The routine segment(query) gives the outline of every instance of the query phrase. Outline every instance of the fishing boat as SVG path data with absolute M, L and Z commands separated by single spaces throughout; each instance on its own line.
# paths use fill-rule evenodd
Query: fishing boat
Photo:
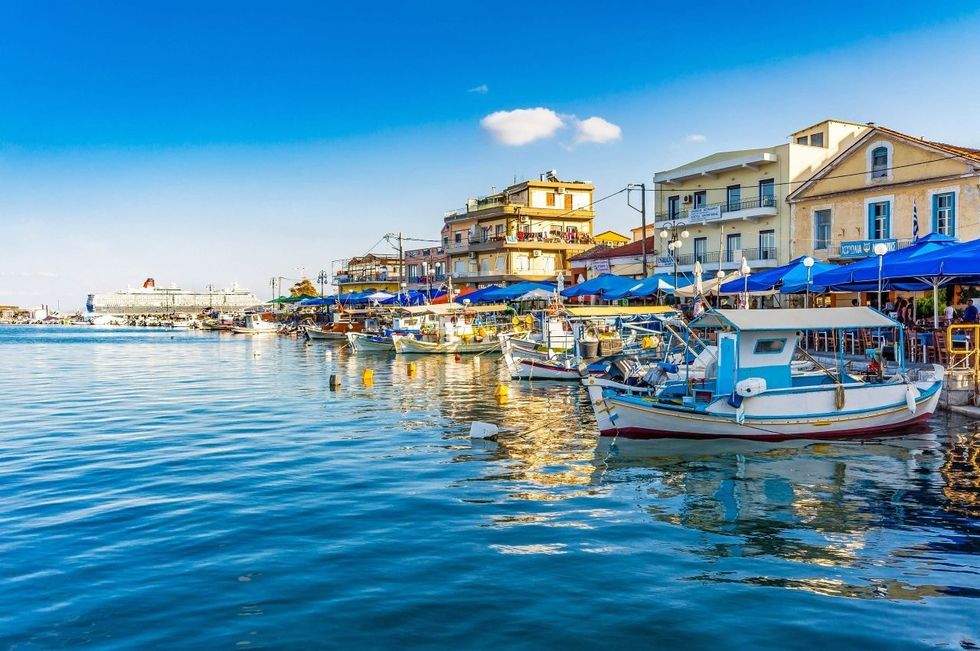
M 611 359 L 627 355 L 654 356 L 662 360 L 670 346 L 660 350 L 668 324 L 682 317 L 673 308 L 660 306 L 593 306 L 565 308 L 562 312 L 561 323 L 555 326 L 556 317 L 542 318 L 539 348 L 528 351 L 526 339 L 501 336 L 501 349 L 512 379 L 579 381 L 584 374 L 601 375 L 609 371 Z M 559 351 L 552 347 L 556 340 L 567 347 Z
M 418 336 L 395 333 L 391 335 L 396 353 L 403 354 L 462 354 L 481 353 L 496 349 L 500 346 L 498 336 L 504 324 L 495 320 L 496 316 L 506 311 L 508 307 L 501 305 L 477 306 L 463 306 L 455 304 L 426 307 L 437 317 L 435 323 L 425 325 Z
M 396 350 L 391 336 L 376 333 L 356 332 L 348 332 L 345 336 L 352 349 L 356 352 L 392 352 Z
M 250 335 L 271 334 L 276 334 L 279 328 L 276 322 L 263 319 L 263 314 L 246 314 L 244 321 L 244 325 L 238 326 L 237 325 L 232 328 L 232 333 Z
M 901 342 L 901 324 L 868 307 L 849 308 L 709 311 L 691 322 L 690 327 L 713 329 L 717 337 L 717 361 L 708 365 L 702 380 L 669 382 L 659 386 L 637 386 L 591 377 L 583 378 L 602 436 L 640 439 L 661 438 L 721 439 L 734 438 L 764 441 L 866 437 L 895 431 L 930 418 L 937 407 L 945 370 L 936 364 L 908 370 L 899 345 L 893 370 L 886 372 L 881 350 L 872 352 L 863 375 L 847 369 L 854 360 L 845 360 L 842 344 L 833 364 L 826 366 L 811 358 L 818 372 L 794 372 L 793 360 L 798 355 L 809 356 L 800 344 L 805 331 L 823 331 L 842 343 L 844 332 L 858 329 L 893 330 Z

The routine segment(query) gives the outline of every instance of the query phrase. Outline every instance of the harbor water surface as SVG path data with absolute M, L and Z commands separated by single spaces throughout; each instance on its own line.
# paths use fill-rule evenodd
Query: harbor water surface
M 512 383 L 505 405 L 492 395 L 504 369 L 495 357 L 417 357 L 413 376 L 404 357 L 353 353 L 335 344 L 282 337 L 119 328 L 3 327 L 0 341 L 0 647 L 16 649 L 79 648 L 376 648 L 380 647 L 539 648 L 977 648 L 980 643 L 980 439 L 976 422 L 939 413 L 923 431 L 877 441 L 729 449 L 687 443 L 686 449 L 662 445 L 600 444 L 586 398 L 578 385 Z M 497 443 L 469 441 L 473 420 L 496 423 L 503 431 Z M 373 385 L 362 381 L 363 369 L 374 370 Z M 343 380 L 338 390 L 328 386 L 332 373 Z

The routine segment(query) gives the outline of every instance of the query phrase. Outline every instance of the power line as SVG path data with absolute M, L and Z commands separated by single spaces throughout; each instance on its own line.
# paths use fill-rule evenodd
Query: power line
M 948 160 L 960 158 L 970 162 L 978 162 L 965 156 L 964 155 L 953 155 L 901 165 L 896 165 L 883 168 L 877 168 L 881 171 L 889 171 L 933 163 Z M 856 172 L 822 177 L 818 180 L 826 180 L 867 175 L 867 171 Z M 789 181 L 773 182 L 773 186 L 780 186 L 797 184 L 801 185 L 813 180 L 813 176 L 806 179 L 797 181 Z M 729 186 L 723 186 L 719 187 L 698 187 L 697 191 L 716 190 L 727 190 Z M 667 192 L 671 191 L 662 187 L 646 189 L 646 192 Z M 657 185 L 662 185 L 665 183 L 661 182 Z

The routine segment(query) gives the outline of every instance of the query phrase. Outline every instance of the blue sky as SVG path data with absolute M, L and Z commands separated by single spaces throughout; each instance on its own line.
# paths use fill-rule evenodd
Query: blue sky
M 147 276 L 193 288 L 239 282 L 266 297 L 271 275 L 314 274 L 333 260 L 366 251 L 387 230 L 436 239 L 443 212 L 513 180 L 556 167 L 562 177 L 593 180 L 599 196 L 650 178 L 655 171 L 717 151 L 782 143 L 791 131 L 827 117 L 868 121 L 955 144 L 980 146 L 980 94 L 974 81 L 980 54 L 980 7 L 973 3 L 868 2 L 758 8 L 671 3 L 451 4 L 434 2 L 357 4 L 238 2 L 0 2 L 0 303 L 83 305 L 86 292 L 135 285 Z M 493 112 L 545 108 L 565 125 L 525 145 L 506 145 L 480 122 Z M 626 230 L 635 217 L 617 198 L 598 206 L 598 227 Z M 600 128 L 583 135 L 579 121 L 601 117 Z

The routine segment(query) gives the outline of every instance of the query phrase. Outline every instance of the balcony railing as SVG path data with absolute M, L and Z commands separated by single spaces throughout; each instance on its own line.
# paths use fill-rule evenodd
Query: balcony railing
M 764 247 L 760 248 L 725 251 L 711 251 L 699 254 L 691 253 L 685 253 L 675 256 L 678 266 L 692 265 L 696 262 L 709 266 L 718 264 L 720 259 L 722 263 L 740 263 L 743 256 L 748 262 L 770 260 L 775 261 L 777 257 L 777 247 Z
M 439 273 L 440 274 L 418 275 L 409 275 L 407 279 L 408 283 L 425 284 L 432 283 L 432 284 L 444 282 L 447 278 L 447 274 Z
M 722 214 L 752 209 L 763 208 L 775 208 L 777 204 L 775 197 L 769 196 L 756 197 L 758 198 L 741 200 L 737 202 L 724 202 L 702 205 L 697 208 L 707 208 L 720 207 Z M 672 214 L 668 212 L 657 213 L 654 220 L 658 222 L 667 221 L 682 221 L 688 218 L 690 211 L 695 208 L 693 207 L 685 209 Z

